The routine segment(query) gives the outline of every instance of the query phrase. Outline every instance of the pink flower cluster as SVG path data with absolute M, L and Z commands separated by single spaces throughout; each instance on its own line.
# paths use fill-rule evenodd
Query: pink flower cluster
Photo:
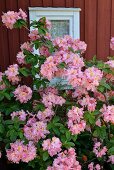
M 81 166 L 77 160 L 76 159 L 76 154 L 74 149 L 73 148 L 69 148 L 71 149 L 68 149 L 68 151 L 66 150 L 63 152 L 59 153 L 57 158 L 54 159 L 53 165 L 48 167 L 47 170 L 81 170 Z
M 39 30 L 34 29 L 36 30 L 32 30 L 28 36 L 29 36 L 30 40 L 30 41 L 34 41 L 40 38 L 38 31 Z
M 33 47 L 31 43 L 27 42 L 26 42 L 22 44 L 20 48 L 21 48 L 22 51 L 25 50 L 32 52 L 33 51 Z
M 46 107 L 51 109 L 53 106 L 58 105 L 62 106 L 65 102 L 66 102 L 64 98 L 55 94 L 51 93 L 47 93 L 49 94 L 43 94 L 42 102 Z
M 45 18 L 41 18 L 39 21 L 44 24 L 44 27 L 48 29 L 49 30 L 50 30 L 52 26 L 51 22 L 47 19 Z
M 48 57 L 46 61 L 45 60 L 44 64 L 41 65 L 41 69 L 40 72 L 43 77 L 49 79 L 47 80 L 51 80 L 54 76 L 56 71 L 58 71 L 57 65 L 58 64 L 54 63 L 54 58 L 55 57 L 52 56 Z
M 20 80 L 19 73 L 19 66 L 17 64 L 13 64 L 12 66 L 11 64 L 5 72 L 5 74 L 10 82 L 13 84 L 17 84 Z
M 21 104 L 22 103 L 27 103 L 32 97 L 32 92 L 31 88 L 26 86 L 26 85 L 19 86 L 21 85 L 19 85 L 15 90 L 13 93 L 14 93 L 14 97 L 16 97 L 16 100 L 19 100 Z
M 15 23 L 20 19 L 22 19 L 26 21 L 27 16 L 25 12 L 21 9 L 19 9 L 19 12 L 9 11 L 8 12 L 3 14 L 2 17 L 2 22 L 4 23 L 7 28 L 12 29 L 13 29 Z
M 114 105 L 109 106 L 103 105 L 103 108 L 100 110 L 103 115 L 104 120 L 105 122 L 109 122 L 114 123 Z
M 6 88 L 6 86 L 4 82 L 3 81 L 3 75 L 4 75 L 1 71 L 0 73 L 0 90 L 2 90 Z
M 91 170 L 101 170 L 103 168 L 98 164 L 94 165 L 94 163 L 92 162 L 88 165 L 88 169 Z
M 86 123 L 83 119 L 83 116 L 84 112 L 82 108 L 80 108 L 73 106 L 71 110 L 69 110 L 68 115 L 68 127 L 70 131 L 71 131 L 73 135 L 78 134 L 80 134 L 83 130 L 84 132 L 85 126 L 86 128 Z
M 17 58 L 17 62 L 20 64 L 26 64 L 25 60 L 25 56 L 23 52 L 19 52 L 16 57 Z
M 81 86 L 83 82 L 83 73 L 79 68 L 78 70 L 76 69 L 71 68 L 73 69 L 68 69 L 66 75 L 67 79 L 69 84 L 72 85 L 73 88 L 76 88 Z
M 74 92 L 72 94 L 73 99 L 74 98 L 78 98 L 76 97 L 81 98 L 82 96 L 83 95 L 88 95 L 88 93 L 86 89 L 87 88 L 81 87 L 83 86 L 79 86 L 77 87 L 76 87 Z
M 50 80 L 54 77 L 56 77 L 58 72 L 61 72 L 62 73 L 60 77 L 65 77 L 70 76 L 68 77 L 72 76 L 72 77 L 74 76 L 70 74 L 72 73 L 73 71 L 75 75 L 75 71 L 79 76 L 80 77 L 79 73 L 80 73 L 82 77 L 82 74 L 81 69 L 84 65 L 83 58 L 82 58 L 77 54 L 71 53 L 73 52 L 68 53 L 64 51 L 62 51 L 54 53 L 54 55 L 47 58 L 43 65 L 41 67 L 41 75 L 49 80 Z M 66 64 L 66 68 L 62 69 L 62 72 L 61 69 L 59 68 L 59 64 L 61 64 L 61 63 L 65 63 Z M 48 73 L 47 71 L 48 69 Z
M 108 61 L 104 64 L 108 64 L 111 68 L 114 68 L 114 60 L 110 60 Z
M 101 158 L 102 156 L 106 155 L 107 149 L 105 145 L 102 149 L 101 147 L 101 143 L 100 142 L 96 142 L 93 148 L 93 152 L 94 152 L 96 156 Z
M 68 52 L 69 51 L 71 51 L 69 49 L 71 48 L 75 51 L 81 51 L 79 52 L 84 53 L 86 51 L 87 45 L 86 46 L 85 42 L 78 40 L 80 39 L 75 39 L 75 40 L 70 36 L 69 35 L 65 35 L 63 38 L 59 37 L 57 37 L 57 38 L 53 40 L 53 43 L 54 45 L 59 47 L 59 50 L 64 50 Z
M 114 37 L 112 37 L 110 43 L 110 47 L 113 51 L 114 49 Z
M 28 121 L 26 125 L 25 124 L 23 131 L 24 129 L 24 135 L 27 139 L 31 141 L 38 142 L 41 138 L 45 138 L 48 133 L 49 135 L 49 131 L 45 128 L 47 128 L 47 123 L 45 123 L 42 121 L 38 121 L 34 118 L 33 118 L 29 120 Z
M 55 137 L 53 137 L 51 141 L 51 139 L 44 140 L 42 145 L 43 147 L 44 152 L 46 149 L 51 157 L 52 157 L 61 151 L 61 148 L 62 144 L 59 138 Z
M 13 118 L 18 117 L 21 121 L 25 121 L 26 119 L 27 113 L 23 110 L 19 110 L 21 111 L 12 112 L 11 115 L 12 119 L 15 119 Z
M 41 121 L 45 122 L 50 121 L 53 115 L 55 114 L 54 111 L 50 110 L 52 109 L 47 108 L 43 111 L 38 111 L 37 116 L 37 118 Z
M 45 46 L 42 46 L 39 50 L 40 55 L 47 57 L 51 56 L 50 55 L 49 48 Z
M 105 96 L 101 93 L 97 91 L 94 92 L 94 97 L 98 100 L 105 101 Z
M 95 98 L 91 97 L 88 95 L 84 96 L 86 97 L 82 97 L 84 98 L 78 101 L 81 106 L 86 107 L 88 107 L 86 108 L 90 111 L 94 111 L 96 107 L 96 105 L 97 103 Z
M 30 161 L 34 160 L 34 159 L 36 156 L 36 147 L 32 144 L 34 143 L 30 142 L 26 145 L 25 146 L 23 141 L 21 141 L 17 140 L 16 142 L 12 143 L 10 143 L 11 149 L 7 149 L 6 151 L 8 160 L 14 163 L 17 163 L 17 165 L 20 161 L 28 163 Z
M 97 86 L 99 86 L 99 84 L 103 76 L 103 75 L 102 71 L 97 68 L 94 67 L 91 67 L 87 68 L 84 72 L 83 83 L 85 88 L 86 86 L 87 90 L 95 91 Z

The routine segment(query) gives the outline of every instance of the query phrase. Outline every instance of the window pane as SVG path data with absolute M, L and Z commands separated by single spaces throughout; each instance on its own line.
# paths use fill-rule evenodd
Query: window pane
M 61 37 L 63 37 L 65 35 L 69 35 L 69 20 L 51 20 L 52 26 L 51 32 L 52 38 Z

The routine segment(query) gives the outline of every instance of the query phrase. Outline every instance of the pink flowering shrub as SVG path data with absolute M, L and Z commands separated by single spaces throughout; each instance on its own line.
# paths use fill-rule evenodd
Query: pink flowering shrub
M 51 26 L 51 22 L 44 17 L 37 21 L 31 21 L 30 25 L 34 29 L 28 33 L 28 41 L 20 45 L 20 50 L 16 56 L 18 62 L 9 66 L 4 73 L 0 72 L 0 162 L 5 161 L 8 170 L 10 169 L 29 170 L 79 170 L 114 170 L 114 86 L 114 57 L 110 57 L 106 62 L 98 61 L 94 56 L 92 60 L 87 61 L 83 58 L 83 54 L 86 50 L 87 46 L 85 42 L 75 39 L 68 35 L 62 37 L 58 37 L 52 40 L 50 33 Z M 19 12 L 10 11 L 6 13 L 3 13 L 2 20 L 4 25 L 9 29 L 25 27 L 27 28 L 27 16 L 25 12 L 20 9 Z M 112 37 L 110 45 L 111 49 L 114 50 L 114 38 Z M 31 82 L 27 83 L 25 78 L 30 78 Z M 34 49 L 40 53 L 34 54 Z

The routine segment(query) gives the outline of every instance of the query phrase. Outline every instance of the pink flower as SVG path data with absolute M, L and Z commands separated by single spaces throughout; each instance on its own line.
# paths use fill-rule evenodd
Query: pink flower
M 85 42 L 81 41 L 78 39 L 74 39 L 70 36 L 69 35 L 65 35 L 63 38 L 59 37 L 57 37 L 57 38 L 53 40 L 53 43 L 54 45 L 59 47 L 59 50 L 63 50 L 67 52 L 71 51 L 70 50 L 70 48 L 74 50 L 74 51 L 78 51 L 80 53 L 84 53 L 86 51 L 87 45 Z
M 84 72 L 83 81 L 82 79 L 83 85 L 86 89 L 87 87 L 87 90 L 96 91 L 96 87 L 100 85 L 99 84 L 103 76 L 103 75 L 102 71 L 97 68 L 93 67 L 91 67 L 87 68 Z
M 37 118 L 41 121 L 46 122 L 50 120 L 51 120 L 52 116 L 55 114 L 51 109 L 48 108 L 43 111 L 38 111 L 37 116 Z
M 70 131 L 71 131 L 73 135 L 76 134 L 80 134 L 83 130 L 84 132 L 84 130 L 86 127 L 86 123 L 83 119 L 83 115 L 84 113 L 82 108 L 74 107 L 74 105 L 70 111 L 69 109 L 68 116 L 68 127 Z
M 45 21 L 46 27 L 46 28 L 50 30 L 52 26 L 51 23 L 47 18 Z
M 25 149 L 23 154 L 22 155 L 22 162 L 24 162 L 28 163 L 30 161 L 34 160 L 35 157 L 36 159 L 37 154 L 36 156 L 37 149 L 32 142 L 29 142 L 26 149 Z
M 26 114 L 24 110 L 19 110 L 21 111 L 18 111 L 11 113 L 12 120 L 13 119 L 16 117 L 20 117 L 18 118 L 22 121 L 25 121 L 26 119 L 27 114 Z
M 62 106 L 66 101 L 65 100 L 63 97 L 56 95 L 52 93 L 48 93 L 50 94 L 43 94 L 43 96 L 42 103 L 47 107 L 51 109 L 53 106 L 58 105 Z
M 92 162 L 88 165 L 88 169 L 90 170 L 94 170 L 94 163 Z
M 108 64 L 111 68 L 114 68 L 114 60 L 109 60 L 109 61 L 105 62 L 105 64 Z M 114 47 L 113 47 L 114 48 Z M 114 49 L 113 49 L 114 50 Z
M 81 51 L 79 52 L 84 53 L 85 52 L 87 48 L 87 44 L 83 41 L 80 41 L 78 38 L 76 41 L 75 39 L 72 47 L 74 50 L 75 51 Z
M 12 143 L 10 143 L 11 149 L 7 149 L 6 151 L 8 160 L 14 163 L 17 163 L 17 165 L 20 161 L 28 163 L 29 161 L 33 160 L 36 156 L 36 148 L 33 144 L 32 142 L 28 142 L 30 143 L 26 145 L 23 144 L 23 141 L 17 140 L 16 142 Z
M 16 57 L 19 64 L 26 64 L 25 60 L 25 56 L 23 52 L 19 52 Z
M 2 154 L 0 150 L 0 159 L 2 156 Z
M 36 30 L 32 30 L 28 36 L 29 36 L 30 40 L 30 41 L 34 41 L 40 38 L 38 31 L 39 30 L 34 29 Z
M 110 106 L 103 105 L 103 108 L 100 110 L 103 115 L 104 120 L 105 122 L 109 122 L 114 123 L 114 105 Z
M 88 95 L 87 89 L 81 86 L 77 86 L 79 87 L 76 87 L 74 93 L 73 91 L 72 97 L 74 98 L 78 97 L 79 98 L 83 96 L 81 95 Z
M 27 19 L 27 14 L 21 9 L 20 8 L 18 14 L 20 18 L 21 19 L 22 19 L 26 21 Z
M 93 151 L 94 152 L 96 156 L 101 158 L 102 156 L 106 155 L 107 149 L 105 145 L 102 149 L 101 147 L 101 143 L 100 142 L 96 142 L 94 146 Z
M 22 52 L 24 49 L 31 52 L 33 51 L 33 47 L 32 46 L 29 42 L 26 42 L 22 44 L 20 48 L 21 48 Z
M 114 49 L 114 37 L 112 37 L 110 43 L 110 47 L 113 51 Z
M 2 21 L 7 28 L 12 29 L 14 28 L 14 24 L 20 19 L 22 19 L 26 21 L 27 16 L 25 12 L 21 9 L 19 9 L 19 12 L 9 11 L 8 12 L 3 14 L 2 17 Z
M 59 153 L 57 158 L 54 159 L 53 165 L 48 167 L 47 170 L 72 170 L 70 169 L 75 170 L 81 170 L 81 166 L 77 160 L 76 159 L 76 154 L 74 149 L 73 148 L 69 148 L 71 149 L 68 149 L 68 151 L 66 150 L 63 152 Z
M 94 163 L 92 162 L 88 165 L 88 169 L 91 170 L 101 170 L 103 168 L 98 164 L 94 165 Z
M 6 75 L 9 81 L 11 81 L 12 84 L 16 84 L 20 81 L 19 72 L 19 66 L 17 64 L 13 64 L 12 66 L 11 64 L 5 72 L 5 76 Z
M 51 34 L 48 32 L 46 32 L 46 34 L 44 36 L 45 39 L 51 40 Z
M 52 141 L 50 139 L 44 140 L 42 145 L 43 147 L 44 152 L 46 149 L 51 157 L 52 157 L 61 151 L 61 148 L 62 144 L 59 138 L 54 137 L 53 136 Z
M 109 158 L 108 162 L 112 162 L 110 163 L 114 164 L 114 155 L 110 155 L 112 156 L 109 156 Z
M 98 119 L 95 124 L 100 127 L 101 127 L 101 121 L 102 120 Z
M 27 139 L 32 141 L 37 142 L 42 138 L 45 138 L 48 133 L 49 135 L 49 131 L 45 128 L 47 128 L 47 123 L 41 122 L 43 121 L 39 121 L 33 122 L 35 121 L 32 122 L 31 120 L 31 124 L 29 121 L 30 124 L 25 125 L 24 128 L 24 135 Z
M 101 170 L 101 166 L 98 164 L 95 166 L 96 170 Z
M 0 74 L 0 90 L 4 90 L 6 87 L 5 83 L 3 81 L 3 75 L 4 75 L 1 71 Z
M 105 96 L 101 93 L 97 91 L 94 92 L 94 97 L 98 100 L 105 101 Z
M 73 86 L 72 87 L 76 88 L 82 85 L 83 72 L 82 71 L 78 69 L 79 70 L 75 69 L 71 68 L 72 69 L 67 69 L 66 77 L 68 81 L 69 84 Z
M 95 101 L 97 100 L 92 97 L 89 97 L 89 95 L 84 96 L 86 97 L 82 97 L 84 98 L 78 101 L 81 106 L 86 107 L 87 105 L 87 109 L 90 111 L 94 111 L 96 107 L 97 102 Z
M 8 12 L 3 14 L 2 17 L 2 21 L 7 28 L 12 29 L 13 29 L 14 24 L 15 24 L 18 19 L 18 17 L 19 17 L 17 12 L 12 11 L 8 11 Z
M 45 46 L 43 46 L 39 49 L 40 55 L 47 57 L 51 56 L 50 55 L 49 48 Z
M 45 60 L 44 64 L 42 64 L 40 72 L 43 77 L 49 79 L 47 80 L 51 80 L 54 76 L 55 72 L 58 71 L 57 65 L 58 64 L 54 63 L 53 58 L 51 55 L 50 57 L 48 57 L 46 61 Z M 48 69 L 48 73 L 47 71 Z
M 62 57 L 62 61 L 66 63 L 69 67 L 69 68 L 82 69 L 80 68 L 84 67 L 84 63 L 83 58 L 80 57 L 79 54 L 69 53 L 64 53 Z
M 26 86 L 26 85 L 21 86 L 19 85 L 15 90 L 13 93 L 14 93 L 14 98 L 15 96 L 17 101 L 18 100 L 22 103 L 27 103 L 32 97 L 32 92 L 31 88 Z

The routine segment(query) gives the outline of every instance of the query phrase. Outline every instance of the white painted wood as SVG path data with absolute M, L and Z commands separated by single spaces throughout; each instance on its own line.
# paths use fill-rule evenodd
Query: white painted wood
M 39 7 L 29 7 L 29 11 L 35 11 L 39 10 L 40 11 L 67 11 L 67 12 L 69 11 L 74 12 L 78 12 L 82 10 L 79 8 L 62 8 L 56 7 L 58 8 L 46 7 L 47 8 Z
M 69 20 L 70 24 L 69 29 L 69 35 L 70 35 L 74 38 L 78 38 L 79 40 L 80 36 L 80 13 L 81 9 L 79 8 L 53 8 L 49 7 L 45 8 L 39 7 L 30 7 L 29 10 L 30 21 L 35 20 L 39 20 L 40 18 L 45 16 L 47 19 L 52 20 Z M 33 29 L 32 27 L 31 30 Z

